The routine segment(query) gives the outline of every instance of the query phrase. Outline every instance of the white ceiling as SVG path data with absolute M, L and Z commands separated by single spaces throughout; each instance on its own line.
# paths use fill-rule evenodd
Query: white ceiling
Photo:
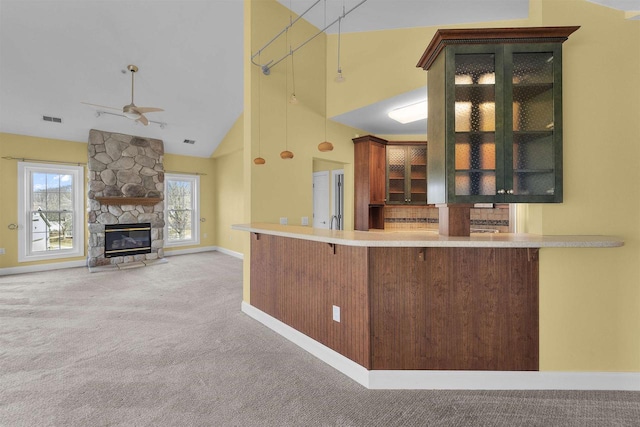
M 243 110 L 242 44 L 243 0 L 91 0 L 0 0 L 0 132 L 85 142 L 91 128 L 163 139 L 167 152 L 202 157 L 210 156 Z M 479 22 L 484 20 L 511 19 L 527 16 L 528 0 L 368 0 L 343 20 L 341 30 L 345 32 L 370 31 L 397 28 Z M 395 124 L 380 111 L 406 98 L 413 99 L 416 94 L 410 93 L 340 116 L 337 120 L 372 133 L 387 134 L 416 133 L 412 131 L 400 132 L 384 126 Z M 164 129 L 153 123 L 146 127 L 122 117 L 96 114 L 101 109 L 81 104 L 85 102 L 120 108 L 130 102 L 130 74 L 121 72 L 130 63 L 139 67 L 135 82 L 135 103 L 139 106 L 161 107 L 166 111 L 146 114 L 150 120 L 166 123 Z M 343 0 L 327 0 L 327 24 L 342 14 Z M 305 18 L 321 29 L 325 21 L 323 1 Z M 297 13 L 301 13 L 315 0 L 278 0 Z M 618 0 L 626 10 L 640 10 L 640 0 Z M 62 124 L 43 121 L 42 115 L 62 118 Z M 344 0 L 345 11 L 358 4 L 361 0 Z M 183 144 L 184 139 L 196 140 L 194 145 Z M 596 0 L 605 3 L 613 3 L 617 0 Z M 327 31 L 338 32 L 336 24 Z
M 166 152 L 205 157 L 210 155 L 240 115 L 243 107 L 243 0 L 188 1 L 30 0 L 0 0 L 0 131 L 27 135 L 86 142 L 91 128 L 163 139 Z M 131 101 L 131 75 L 120 73 L 129 64 L 136 64 L 140 70 L 135 76 L 135 105 L 164 108 L 165 112 L 147 113 L 147 119 L 167 123 L 164 129 L 152 123 L 148 127 L 118 116 L 96 116 L 97 108 L 82 105 L 81 101 L 120 108 Z M 63 118 L 62 124 L 42 121 L 43 115 Z M 194 145 L 183 144 L 184 139 L 196 140 Z

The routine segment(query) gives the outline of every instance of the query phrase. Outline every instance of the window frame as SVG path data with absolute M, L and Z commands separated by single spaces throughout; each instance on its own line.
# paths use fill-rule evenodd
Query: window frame
M 85 188 L 84 177 L 84 167 L 71 165 L 23 162 L 18 162 L 18 216 L 19 220 L 18 235 L 18 262 L 28 262 L 85 256 L 85 233 L 86 221 L 84 192 Z M 49 251 L 32 252 L 31 241 L 31 223 L 32 179 L 33 173 L 51 173 L 72 175 L 72 183 L 73 247 L 69 249 L 61 249 Z
M 173 247 L 199 245 L 200 241 L 200 179 L 199 175 L 180 174 L 172 173 L 165 173 L 164 186 L 164 209 L 165 213 L 164 240 L 164 247 Z M 169 240 L 169 202 L 168 187 L 170 181 L 185 181 L 190 182 L 192 191 L 191 204 L 192 215 L 191 222 L 192 223 L 191 238 L 178 240 Z

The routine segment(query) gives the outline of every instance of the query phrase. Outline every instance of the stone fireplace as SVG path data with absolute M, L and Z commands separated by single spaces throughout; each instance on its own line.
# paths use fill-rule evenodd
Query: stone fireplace
M 96 130 L 91 130 L 89 135 L 88 154 L 88 227 L 89 231 L 88 254 L 88 267 L 149 261 L 164 257 L 163 246 L 164 212 L 164 171 L 163 162 L 164 148 L 161 140 L 133 136 Z M 114 252 L 121 248 L 112 249 L 109 253 L 104 253 L 107 244 L 105 227 L 114 229 L 113 225 L 121 225 L 120 229 L 135 229 L 149 226 L 150 249 L 142 251 L 132 251 Z M 124 244 L 130 239 L 141 239 L 139 234 L 125 237 L 125 233 L 119 232 L 119 240 L 116 246 Z

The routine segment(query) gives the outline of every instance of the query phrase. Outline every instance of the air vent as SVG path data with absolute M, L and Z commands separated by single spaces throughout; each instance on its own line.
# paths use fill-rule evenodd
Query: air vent
M 62 123 L 62 119 L 60 118 L 48 116 L 43 116 L 43 120 L 49 122 L 58 123 Z
M 196 141 L 194 140 L 186 139 L 182 142 L 186 144 L 191 144 L 191 145 L 195 144 Z

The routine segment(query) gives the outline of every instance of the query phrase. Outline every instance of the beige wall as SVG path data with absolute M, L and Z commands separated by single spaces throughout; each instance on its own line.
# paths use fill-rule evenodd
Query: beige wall
M 243 137 L 244 116 L 240 116 L 214 154 L 214 162 L 216 186 L 215 195 L 215 206 L 216 246 L 238 253 L 244 253 L 243 240 L 247 234 L 232 230 L 230 225 L 243 223 L 244 209 L 244 190 Z
M 615 249 L 545 249 L 541 251 L 540 284 L 540 367 L 546 371 L 640 371 L 640 206 L 640 120 L 640 22 L 625 20 L 623 13 L 581 0 L 530 0 L 530 18 L 524 20 L 486 23 L 464 27 L 492 27 L 578 25 L 582 26 L 564 45 L 564 160 L 565 202 L 557 205 L 530 205 L 518 207 L 528 231 L 549 234 L 608 234 L 624 238 L 626 246 Z M 310 173 L 313 146 L 322 139 L 322 87 L 300 89 L 297 94 L 303 105 L 290 112 L 288 134 L 296 159 L 288 163 L 276 158 L 284 146 L 283 67 L 262 80 L 262 109 L 256 109 L 258 74 L 253 66 L 251 84 L 253 101 L 251 136 L 253 154 L 257 153 L 257 111 L 261 111 L 261 147 L 268 166 L 258 168 L 251 165 L 251 219 L 274 222 L 281 216 L 288 216 L 294 224 L 311 210 Z M 333 116 L 426 85 L 426 72 L 414 67 L 437 28 L 430 27 L 343 35 L 341 64 L 347 80 L 341 85 L 333 82 L 336 65 L 336 35 L 329 36 L 326 49 L 318 41 L 300 51 L 300 62 L 308 61 L 310 77 L 326 70 L 328 116 Z M 289 14 L 273 1 L 249 1 L 252 16 L 251 39 L 253 52 L 286 25 Z M 352 164 L 351 130 L 330 127 L 329 138 L 337 146 L 330 159 Z M 245 275 L 245 297 L 248 301 L 248 279 Z M 296 69 L 296 78 L 304 74 Z
M 540 288 L 540 307 L 541 367 L 546 370 L 563 370 L 640 371 L 640 167 L 640 26 L 640 22 L 624 20 L 623 13 L 584 1 L 543 1 L 542 22 L 546 25 L 581 25 L 580 29 L 564 44 L 564 204 L 534 206 L 532 216 L 537 216 L 534 230 L 549 234 L 602 234 L 618 236 L 625 240 L 624 248 L 605 250 L 584 250 L 552 249 L 541 251 Z
M 286 101 L 293 90 L 293 75 L 290 57 L 271 69 L 271 74 L 265 77 L 257 66 L 250 67 L 252 92 L 252 113 L 251 146 L 252 158 L 260 156 L 266 159 L 266 164 L 259 166 L 251 164 L 251 221 L 278 222 L 280 217 L 287 217 L 289 224 L 301 224 L 301 217 L 312 217 L 312 176 L 314 159 L 345 163 L 345 179 L 353 183 L 353 138 L 357 130 L 329 121 L 325 123 L 326 37 L 321 35 L 294 54 L 295 87 L 298 104 L 292 105 Z M 254 53 L 260 48 L 289 22 L 288 10 L 275 1 L 252 1 L 253 17 L 261 17 L 252 20 L 251 48 Z M 318 30 L 305 22 L 299 22 L 289 32 L 289 41 L 294 47 L 312 35 Z M 273 59 L 277 60 L 288 50 L 283 37 L 263 51 L 256 62 L 265 63 Z M 327 139 L 335 146 L 334 151 L 323 153 L 317 150 L 317 145 Z M 295 153 L 292 160 L 282 160 L 279 153 L 286 149 Z M 344 204 L 353 206 L 353 193 L 351 190 Z M 350 228 L 354 220 L 350 219 Z

